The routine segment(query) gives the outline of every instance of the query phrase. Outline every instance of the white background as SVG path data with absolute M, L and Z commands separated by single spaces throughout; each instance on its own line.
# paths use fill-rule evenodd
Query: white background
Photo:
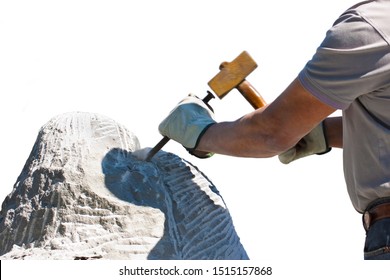
M 143 147 L 154 146 L 161 138 L 156 127 L 170 110 L 186 95 L 191 92 L 203 97 L 208 89 L 207 82 L 217 73 L 220 62 L 233 60 L 242 50 L 247 50 L 260 66 L 248 78 L 268 102 L 272 102 L 288 85 L 311 57 L 336 18 L 356 1 L 349 0 L 308 1 L 200 0 L 194 1 L 156 0 L 128 1 L 1 1 L 0 6 L 0 92 L 2 97 L 0 112 L 1 127 L 0 196 L 1 201 L 9 194 L 31 150 L 40 127 L 55 115 L 73 111 L 83 111 L 103 114 L 123 124 L 137 135 Z M 361 217 L 352 207 L 345 186 L 342 167 L 342 150 L 336 150 L 324 156 L 314 156 L 286 166 L 279 163 L 278 159 L 241 159 L 217 155 L 207 160 L 194 159 L 178 144 L 171 141 L 163 148 L 187 159 L 200 168 L 214 183 L 221 193 L 231 213 L 237 231 L 251 259 L 259 265 L 272 265 L 279 275 L 315 275 L 317 279 L 332 277 L 356 275 L 355 279 L 378 271 L 363 261 L 364 230 L 361 226 Z M 225 99 L 211 101 L 219 121 L 233 120 L 252 110 L 250 106 L 237 91 L 232 91 Z M 18 267 L 9 262 L 5 262 L 8 267 Z

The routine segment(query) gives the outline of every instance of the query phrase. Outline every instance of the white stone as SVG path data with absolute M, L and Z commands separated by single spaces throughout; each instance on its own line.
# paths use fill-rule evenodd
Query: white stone
M 227 208 L 214 185 L 194 166 L 175 155 L 161 151 L 149 162 L 140 161 L 130 153 L 139 149 L 140 145 L 137 138 L 123 126 L 108 118 L 101 115 L 77 112 L 60 115 L 49 121 L 40 131 L 32 151 L 12 191 L 4 200 L 0 214 L 0 259 L 248 259 L 247 255 L 237 235 Z

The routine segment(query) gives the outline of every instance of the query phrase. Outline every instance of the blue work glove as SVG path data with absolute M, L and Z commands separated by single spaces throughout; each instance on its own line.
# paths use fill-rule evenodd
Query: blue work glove
M 322 122 L 305 136 L 293 147 L 279 155 L 279 159 L 282 163 L 287 164 L 295 160 L 308 156 L 316 154 L 321 155 L 327 153 L 332 149 L 328 145 L 324 128 L 323 122 Z
M 212 156 L 212 153 L 204 153 L 195 150 L 202 136 L 210 126 L 216 123 L 213 111 L 202 100 L 191 94 L 180 102 L 161 123 L 159 126 L 159 130 L 161 134 L 182 144 L 191 154 L 201 158 L 206 158 Z

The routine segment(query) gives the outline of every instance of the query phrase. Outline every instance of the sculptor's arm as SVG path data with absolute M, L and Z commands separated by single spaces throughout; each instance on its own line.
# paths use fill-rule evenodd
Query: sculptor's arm
M 296 78 L 290 85 L 277 99 L 265 108 L 257 110 L 244 116 L 238 120 L 233 122 L 224 122 L 215 124 L 210 127 L 201 138 L 196 150 L 243 157 L 270 157 L 278 155 L 292 147 L 303 137 L 307 134 L 323 120 L 336 110 L 315 97 L 304 88 Z M 342 130 L 341 117 L 336 118 L 328 118 L 324 123 L 327 133 L 329 145 L 335 147 L 342 147 Z

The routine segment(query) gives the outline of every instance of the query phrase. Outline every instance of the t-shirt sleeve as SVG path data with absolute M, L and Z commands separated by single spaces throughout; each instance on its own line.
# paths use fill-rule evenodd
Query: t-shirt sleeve
M 346 109 L 354 100 L 360 96 L 371 92 L 378 88 L 388 72 L 383 71 L 383 67 L 388 67 L 389 58 L 388 51 L 388 46 L 379 33 L 355 11 L 351 11 L 343 14 L 335 23 L 332 28 L 328 31 L 324 40 L 313 57 L 299 74 L 298 78 L 303 86 L 316 97 L 325 103 L 337 109 Z

